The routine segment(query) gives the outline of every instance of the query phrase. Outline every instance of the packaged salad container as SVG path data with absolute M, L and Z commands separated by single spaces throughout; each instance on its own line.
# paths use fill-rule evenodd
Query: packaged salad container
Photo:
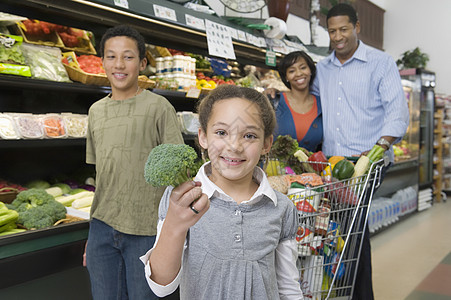
M 63 138 L 67 136 L 66 131 L 64 120 L 62 116 L 58 114 L 47 114 L 42 117 L 42 121 L 45 137 L 50 138 Z
M 41 117 L 39 115 L 27 114 L 18 114 L 14 115 L 14 119 L 16 127 L 21 137 L 25 138 L 34 139 L 38 139 L 43 138 L 43 134 L 44 135 L 41 121 Z
M 6 114 L 0 114 L 0 137 L 3 139 L 17 139 L 21 138 L 17 131 L 16 128 L 14 120 L 10 115 Z
M 82 138 L 86 137 L 88 124 L 88 116 L 86 115 L 81 114 L 63 113 L 62 116 L 63 117 L 67 132 L 67 136 L 73 138 Z

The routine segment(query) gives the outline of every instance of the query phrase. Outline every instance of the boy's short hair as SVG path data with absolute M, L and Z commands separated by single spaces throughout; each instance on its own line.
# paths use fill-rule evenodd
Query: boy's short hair
M 142 35 L 138 31 L 131 27 L 127 25 L 119 25 L 108 29 L 102 37 L 99 47 L 100 49 L 100 55 L 103 59 L 104 56 L 105 44 L 107 40 L 114 37 L 123 36 L 128 37 L 136 41 L 140 60 L 144 59 L 146 56 L 146 48 L 144 39 Z
M 358 17 L 356 11 L 351 5 L 344 3 L 339 3 L 331 8 L 328 13 L 327 15 L 326 22 L 326 24 L 330 17 L 341 16 L 347 16 L 349 17 L 349 21 L 355 26 L 358 20 Z

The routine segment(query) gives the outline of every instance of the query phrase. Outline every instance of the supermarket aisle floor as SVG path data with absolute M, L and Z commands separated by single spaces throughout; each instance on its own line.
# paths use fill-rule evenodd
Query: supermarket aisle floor
M 373 283 L 375 299 L 380 300 L 424 299 L 433 300 L 451 299 L 451 273 L 441 274 L 436 267 L 441 263 L 446 262 L 451 252 L 451 199 L 449 195 L 447 202 L 436 203 L 430 209 L 416 213 L 385 230 L 371 237 L 373 273 Z M 422 289 L 433 276 L 443 285 L 448 287 L 446 293 L 437 290 L 435 295 L 430 292 L 426 298 L 414 297 L 419 295 L 418 291 Z M 422 281 L 430 274 L 428 280 Z

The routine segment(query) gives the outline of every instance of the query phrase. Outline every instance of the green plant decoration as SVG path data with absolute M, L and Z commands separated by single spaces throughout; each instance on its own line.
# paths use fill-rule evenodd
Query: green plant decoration
M 396 61 L 398 68 L 402 69 L 417 68 L 425 68 L 427 63 L 429 60 L 429 56 L 425 53 L 421 52 L 421 51 L 418 46 L 414 49 L 409 51 L 404 52 L 401 57 L 401 58 Z

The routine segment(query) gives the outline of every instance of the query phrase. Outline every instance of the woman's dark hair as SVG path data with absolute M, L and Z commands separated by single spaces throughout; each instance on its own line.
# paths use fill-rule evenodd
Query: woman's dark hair
M 329 11 L 327 15 L 326 22 L 326 24 L 330 17 L 341 16 L 347 16 L 349 17 L 349 21 L 355 26 L 358 20 L 357 14 L 355 9 L 350 5 L 345 3 L 341 3 L 332 7 Z
M 103 59 L 104 55 L 105 45 L 106 41 L 112 38 L 120 36 L 124 36 L 132 39 L 136 41 L 140 60 L 144 59 L 146 56 L 146 48 L 144 39 L 142 35 L 138 31 L 131 27 L 127 25 L 119 25 L 108 29 L 102 37 L 99 47 L 100 49 L 100 55 Z
M 311 76 L 309 84 L 311 86 L 316 76 L 316 68 L 315 64 L 312 59 L 306 52 L 302 51 L 295 51 L 286 55 L 281 61 L 279 65 L 279 74 L 284 84 L 291 90 L 291 86 L 289 82 L 287 81 L 286 76 L 287 69 L 293 65 L 295 63 L 301 58 L 303 58 L 306 62 L 311 72 Z
M 207 126 L 213 110 L 214 104 L 220 101 L 224 101 L 228 99 L 237 98 L 247 99 L 248 101 L 257 105 L 264 130 L 264 136 L 265 138 L 273 134 L 274 128 L 275 130 L 276 120 L 275 113 L 270 102 L 266 96 L 254 89 L 232 85 L 223 84 L 214 89 L 204 98 L 198 103 L 197 110 L 199 117 L 200 128 L 206 133 L 207 131 Z

